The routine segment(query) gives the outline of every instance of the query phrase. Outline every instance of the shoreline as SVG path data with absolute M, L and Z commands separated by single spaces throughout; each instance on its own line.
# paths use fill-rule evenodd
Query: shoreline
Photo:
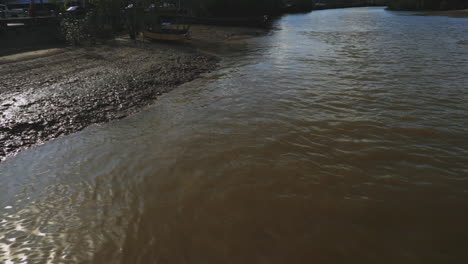
M 159 96 L 172 90 L 183 83 L 189 82 L 216 68 L 219 59 L 214 56 L 175 47 L 145 43 L 124 43 L 109 45 L 102 45 L 90 48 L 68 48 L 39 51 L 0 57 L 0 74 L 3 78 L 0 82 L 0 150 L 0 161 L 30 147 L 41 144 L 59 137 L 80 131 L 90 125 L 121 119 L 139 111 L 156 101 Z
M 193 26 L 192 32 L 194 37 L 188 45 L 176 44 L 155 43 L 141 40 L 134 42 L 125 37 L 92 47 L 70 47 L 28 51 L 0 57 L 0 138 L 0 162 L 28 148 L 43 144 L 54 139 L 77 132 L 93 124 L 104 123 L 129 116 L 156 102 L 159 96 L 216 69 L 221 58 L 217 54 L 213 55 L 202 50 L 205 44 L 226 45 L 264 34 L 266 30 L 253 28 L 206 26 Z
M 444 16 L 456 18 L 468 18 L 468 9 L 464 9 L 444 10 L 413 10 L 395 9 L 387 8 L 387 10 L 392 11 L 397 11 L 395 12 L 402 11 L 416 12 L 416 15 L 423 16 Z
M 462 9 L 460 10 L 454 10 L 436 11 L 420 11 L 422 16 L 444 16 L 458 18 L 468 18 L 468 9 Z

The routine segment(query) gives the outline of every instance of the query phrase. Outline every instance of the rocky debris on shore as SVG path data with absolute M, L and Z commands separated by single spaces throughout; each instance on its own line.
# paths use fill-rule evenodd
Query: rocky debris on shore
M 122 118 L 153 102 L 160 95 L 183 83 L 188 82 L 216 68 L 217 58 L 163 45 L 129 44 L 124 45 L 71 49 L 45 56 L 20 60 L 7 60 L 0 64 L 0 145 L 0 160 L 21 150 L 82 129 L 91 124 Z

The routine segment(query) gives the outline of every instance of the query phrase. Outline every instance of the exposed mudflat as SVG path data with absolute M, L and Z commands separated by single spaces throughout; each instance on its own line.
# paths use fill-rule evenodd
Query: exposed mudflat
M 428 11 L 423 13 L 422 15 L 429 16 L 445 16 L 459 18 L 468 18 L 468 9 L 464 9 L 462 10 L 454 10 L 436 11 Z
M 89 48 L 56 49 L 48 51 L 17 55 L 0 58 L 0 160 L 21 150 L 82 129 L 92 124 L 122 118 L 153 102 L 160 95 L 183 83 L 190 81 L 216 68 L 217 58 L 176 47 L 142 43 L 119 42 L 115 44 Z

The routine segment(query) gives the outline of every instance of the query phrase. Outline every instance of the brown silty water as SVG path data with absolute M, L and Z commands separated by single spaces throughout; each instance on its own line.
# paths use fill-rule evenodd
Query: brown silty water
M 0 165 L 0 262 L 25 263 L 461 263 L 468 258 L 468 133 L 468 19 L 416 16 L 411 13 L 386 11 L 382 8 L 354 8 L 322 11 L 282 17 L 269 35 L 213 49 L 224 57 L 221 68 L 207 77 L 187 84 L 164 96 L 153 106 L 134 116 L 104 125 L 93 126 L 81 132 L 23 152 Z

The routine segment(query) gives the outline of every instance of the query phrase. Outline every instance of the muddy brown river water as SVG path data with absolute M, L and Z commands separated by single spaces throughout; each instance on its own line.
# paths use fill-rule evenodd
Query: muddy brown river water
M 411 13 L 386 11 L 382 8 L 353 8 L 318 11 L 307 14 L 285 16 L 277 22 L 269 35 L 227 46 L 213 47 L 211 51 L 222 55 L 221 68 L 164 96 L 153 106 L 136 115 L 103 125 L 91 126 L 83 131 L 22 152 L 0 164 L 0 263 L 464 263 L 468 255 L 468 19 L 440 17 L 416 16 Z

